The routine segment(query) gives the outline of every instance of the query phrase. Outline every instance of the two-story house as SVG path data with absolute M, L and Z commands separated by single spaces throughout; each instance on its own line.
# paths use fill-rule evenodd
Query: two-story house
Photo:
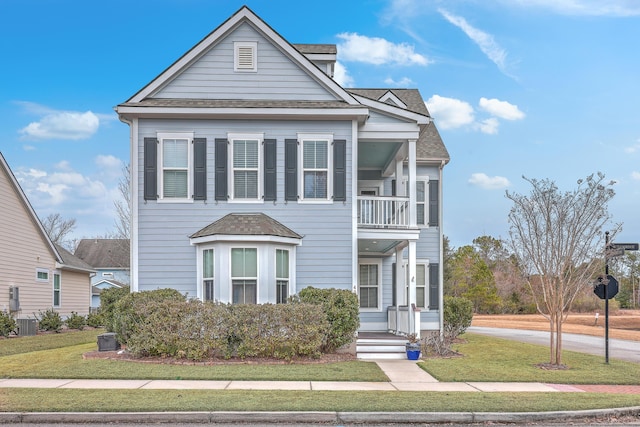
M 21 187 L 2 154 L 0 155 L 0 310 L 9 312 L 18 320 L 31 320 L 40 313 L 50 309 L 57 312 L 64 318 L 75 312 L 81 315 L 88 315 L 91 298 L 90 278 L 95 272 L 90 266 L 60 246 L 53 243 L 47 234 Z M 20 328 L 24 323 L 18 322 Z
M 337 53 L 335 45 L 291 44 L 248 8 L 244 6 L 129 99 L 116 107 L 119 118 L 130 126 L 132 186 L 131 287 L 134 292 L 169 286 L 198 299 L 234 303 L 285 303 L 288 297 L 307 287 L 350 289 L 359 296 L 361 331 L 391 331 L 399 334 L 442 329 L 442 172 L 450 157 L 417 89 L 345 89 L 332 78 Z

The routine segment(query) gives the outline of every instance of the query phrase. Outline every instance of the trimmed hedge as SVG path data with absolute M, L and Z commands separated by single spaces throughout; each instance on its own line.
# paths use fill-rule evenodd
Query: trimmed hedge
M 100 305 L 98 312 L 99 319 L 91 319 L 105 327 L 108 332 L 115 332 L 113 320 L 113 313 L 115 308 L 115 304 L 122 298 L 130 294 L 130 286 L 126 286 L 119 288 L 113 287 L 102 290 L 100 297 Z
M 332 352 L 342 346 L 352 342 L 360 325 L 359 316 L 359 303 L 357 295 L 350 291 L 346 290 L 331 288 L 327 289 L 321 289 L 312 287 L 308 287 L 303 289 L 299 292 L 298 296 L 293 298 L 293 302 L 299 302 L 318 305 L 322 307 L 323 311 L 330 326 L 330 328 L 324 341 L 322 350 L 327 353 Z

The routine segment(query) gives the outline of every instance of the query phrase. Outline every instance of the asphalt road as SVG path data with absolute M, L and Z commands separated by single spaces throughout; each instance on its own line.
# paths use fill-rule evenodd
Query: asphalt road
M 473 333 L 524 342 L 549 346 L 549 331 L 539 331 L 481 327 L 470 327 L 466 331 Z M 601 356 L 605 361 L 605 338 L 585 335 L 563 333 L 562 340 L 562 349 Z M 640 342 L 616 339 L 609 338 L 609 359 L 615 359 L 633 362 L 640 363 Z

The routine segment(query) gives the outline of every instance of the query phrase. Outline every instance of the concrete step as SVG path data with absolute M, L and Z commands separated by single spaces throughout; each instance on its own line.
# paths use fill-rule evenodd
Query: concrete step
M 406 359 L 406 340 L 398 339 L 370 338 L 359 338 L 356 343 L 356 353 L 358 359 L 369 360 L 379 359 L 396 360 Z

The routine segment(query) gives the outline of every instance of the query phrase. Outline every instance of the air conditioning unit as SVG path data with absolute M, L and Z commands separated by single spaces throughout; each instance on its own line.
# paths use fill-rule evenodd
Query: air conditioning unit
M 10 312 L 15 312 L 20 310 L 19 293 L 19 288 L 17 287 L 11 286 L 13 287 L 9 287 L 9 308 Z
M 17 327 L 17 331 L 19 336 L 33 336 L 37 334 L 37 319 L 16 319 Z

